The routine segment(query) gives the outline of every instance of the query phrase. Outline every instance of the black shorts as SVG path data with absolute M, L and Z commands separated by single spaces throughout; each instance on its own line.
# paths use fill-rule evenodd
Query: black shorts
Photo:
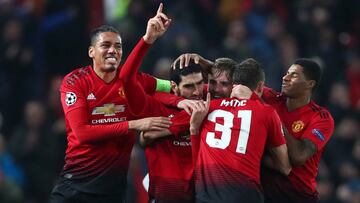
M 101 202 L 112 203 L 121 203 L 125 202 L 125 197 L 122 195 L 110 195 L 98 194 L 82 192 L 77 190 L 71 186 L 71 181 L 63 179 L 60 179 L 59 181 L 54 187 L 51 193 L 49 202 L 52 203 L 97 203 Z
M 239 202 L 246 203 L 264 203 L 264 198 L 262 192 L 255 188 L 245 187 L 247 186 L 243 187 L 232 187 L 234 188 L 229 187 L 221 189 L 222 188 L 218 188 L 215 190 L 208 186 L 206 191 L 198 191 L 197 189 L 196 199 L 196 203 L 219 203 L 217 202 L 235 203 Z

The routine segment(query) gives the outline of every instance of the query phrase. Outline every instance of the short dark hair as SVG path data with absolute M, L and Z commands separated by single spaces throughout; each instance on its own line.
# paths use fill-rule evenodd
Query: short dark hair
M 265 81 L 265 75 L 264 71 L 261 67 L 260 63 L 259 63 L 254 59 L 252 58 L 248 58 L 237 65 L 234 71 L 232 79 L 234 84 L 239 84 L 244 85 L 248 87 L 252 90 L 256 89 L 259 82 L 261 81 Z
M 212 67 L 212 68 L 214 71 L 213 72 L 215 75 L 215 77 L 220 75 L 221 73 L 225 72 L 227 73 L 227 77 L 231 80 L 232 80 L 232 76 L 237 64 L 237 62 L 232 59 L 228 58 L 217 58 L 214 63 Z
M 188 66 L 181 69 L 177 66 L 173 70 L 171 67 L 170 78 L 170 79 L 176 83 L 178 86 L 181 81 L 181 76 L 186 76 L 193 73 L 202 73 L 202 69 L 200 65 L 195 63 L 192 61 L 190 61 Z
M 313 60 L 306 58 L 300 58 L 295 61 L 294 64 L 299 65 L 303 68 L 303 72 L 307 80 L 314 80 L 316 83 L 313 89 L 313 91 L 318 87 L 321 79 L 322 71 L 320 65 Z
M 106 32 L 112 32 L 118 34 L 120 37 L 120 35 L 119 31 L 115 28 L 109 25 L 104 25 L 100 26 L 94 29 L 90 32 L 90 35 L 91 45 L 95 45 L 96 42 L 99 35 L 100 34 Z

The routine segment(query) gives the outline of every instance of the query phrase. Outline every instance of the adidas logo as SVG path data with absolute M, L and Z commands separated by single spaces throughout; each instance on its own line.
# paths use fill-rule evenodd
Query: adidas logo
M 96 100 L 96 98 L 93 93 L 91 93 L 87 96 L 87 100 Z

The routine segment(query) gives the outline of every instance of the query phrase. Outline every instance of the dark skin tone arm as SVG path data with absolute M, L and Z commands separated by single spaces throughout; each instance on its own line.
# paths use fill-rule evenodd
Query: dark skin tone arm
M 307 160 L 315 154 L 317 150 L 316 146 L 313 142 L 308 139 L 303 139 L 299 140 L 293 137 L 283 125 L 283 127 L 284 134 L 287 142 L 288 150 L 290 161 L 292 166 L 300 166 L 304 164 Z
M 291 167 L 288 156 L 287 146 L 285 144 L 280 146 L 269 149 L 264 155 L 262 161 L 267 167 L 277 170 L 283 174 L 284 175 L 288 176 L 291 170 Z

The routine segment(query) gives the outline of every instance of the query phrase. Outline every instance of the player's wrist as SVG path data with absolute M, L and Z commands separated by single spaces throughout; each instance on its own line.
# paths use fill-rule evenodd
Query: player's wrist
M 147 34 L 146 33 L 143 37 L 143 40 L 148 44 L 153 44 L 154 43 L 156 39 L 152 37 L 151 37 Z
M 199 128 L 194 127 L 190 127 L 189 131 L 190 129 L 190 134 L 193 135 L 198 135 L 199 133 Z
M 138 122 L 135 120 L 131 120 L 129 121 L 128 122 L 128 130 L 137 130 L 138 128 Z

